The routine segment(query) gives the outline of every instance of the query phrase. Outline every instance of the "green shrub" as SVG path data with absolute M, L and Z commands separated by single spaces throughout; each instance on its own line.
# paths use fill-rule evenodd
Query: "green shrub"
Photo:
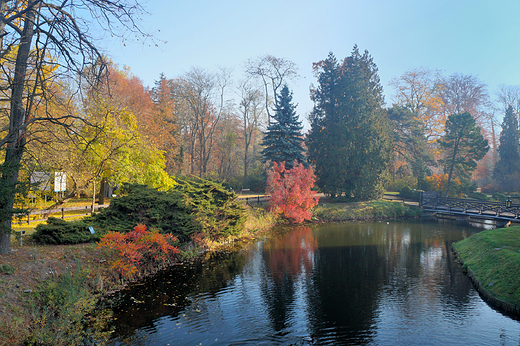
M 189 180 L 178 180 L 178 185 L 168 191 L 163 191 L 143 185 L 128 185 L 122 196 L 112 199 L 109 207 L 101 210 L 98 214 L 85 218 L 81 221 L 66 222 L 60 219 L 50 218 L 46 224 L 38 225 L 33 237 L 37 242 L 47 244 L 69 244 L 99 240 L 101 235 L 109 231 L 125 233 L 132 231 L 134 226 L 138 224 L 144 224 L 150 229 L 155 229 L 164 234 L 171 234 L 176 237 L 182 242 L 189 240 L 195 233 L 201 233 L 213 239 L 238 234 L 242 229 L 246 218 L 245 207 L 237 201 L 234 193 L 218 183 L 198 178 L 193 178 Z M 88 230 L 88 226 L 93 226 L 96 232 L 93 236 Z
M 111 200 L 110 206 L 92 217 L 92 223 L 105 231 L 115 231 L 125 233 L 131 231 L 136 224 L 143 224 L 152 229 L 157 229 L 162 233 L 171 233 L 181 241 L 189 240 L 194 233 L 203 233 L 214 238 L 237 234 L 241 230 L 246 218 L 245 209 L 236 199 L 236 195 L 221 184 L 198 178 L 187 180 L 177 179 L 178 185 L 168 191 L 162 191 L 142 185 L 132 185 L 128 187 L 125 195 Z
M 46 224 L 39 224 L 36 228 L 36 232 L 31 236 L 37 243 L 44 244 L 73 244 L 98 241 L 100 237 L 99 231 L 92 235 L 89 229 L 90 224 L 84 221 L 74 221 L 68 222 L 64 220 L 52 217 L 49 217 Z
M 143 185 L 130 185 L 125 188 L 124 194 L 119 197 L 111 199 L 110 206 L 100 211 L 89 219 L 95 227 L 107 231 L 112 231 L 124 233 L 132 231 L 134 226 L 138 224 L 143 224 L 152 229 L 157 229 L 163 234 L 170 233 L 176 236 L 182 241 L 188 239 L 191 234 L 201 230 L 199 226 L 194 223 L 193 207 L 185 203 L 180 190 L 163 191 Z
M 497 201 L 506 201 L 508 198 L 505 194 L 498 192 L 492 194 L 492 198 Z
M 206 235 L 214 238 L 225 237 L 238 234 L 241 231 L 246 220 L 246 215 L 244 206 L 236 200 L 236 196 L 234 192 L 230 191 L 220 184 L 198 178 L 194 178 L 191 180 L 179 180 L 175 190 L 181 191 L 184 203 L 194 209 L 194 224 L 201 228 L 202 232 Z
M 400 179 L 396 179 L 393 181 L 391 181 L 387 188 L 387 191 L 397 192 L 404 188 L 405 187 L 416 188 L 417 186 L 417 178 L 412 176 L 408 176 Z
M 477 192 L 471 192 L 466 194 L 467 198 L 479 200 L 483 200 L 487 201 L 491 200 L 486 194 Z

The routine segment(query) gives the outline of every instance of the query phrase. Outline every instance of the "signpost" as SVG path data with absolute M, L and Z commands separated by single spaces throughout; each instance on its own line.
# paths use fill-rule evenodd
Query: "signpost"
M 57 193 L 66 191 L 66 172 L 55 172 L 54 185 L 54 192 L 56 192 Z

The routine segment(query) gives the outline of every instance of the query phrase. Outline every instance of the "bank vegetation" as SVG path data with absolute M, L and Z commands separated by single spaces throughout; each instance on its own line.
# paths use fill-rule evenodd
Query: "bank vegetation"
M 494 304 L 503 310 L 520 316 L 520 225 L 512 227 L 486 230 L 471 236 L 453 245 L 458 258 L 481 294 Z

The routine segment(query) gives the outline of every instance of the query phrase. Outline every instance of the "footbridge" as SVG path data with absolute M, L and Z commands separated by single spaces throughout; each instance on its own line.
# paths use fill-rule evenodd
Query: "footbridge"
M 441 197 L 443 195 L 436 193 L 422 192 L 419 205 L 424 212 L 432 216 L 442 216 L 451 215 L 456 216 L 457 220 L 460 220 L 472 218 L 494 220 L 499 223 L 520 222 L 520 204 L 513 204 L 510 200 L 503 202 L 495 202 L 479 200 Z

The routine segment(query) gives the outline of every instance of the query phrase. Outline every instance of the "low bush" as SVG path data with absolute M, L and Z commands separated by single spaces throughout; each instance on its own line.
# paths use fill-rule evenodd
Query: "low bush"
M 410 199 L 415 201 L 419 201 L 422 190 L 411 189 L 410 187 L 406 186 L 399 191 L 401 196 L 406 199 Z
M 178 184 L 173 188 L 167 191 L 163 191 L 143 185 L 128 185 L 121 196 L 112 199 L 109 207 L 92 216 L 87 217 L 80 221 L 67 222 L 60 219 L 50 218 L 46 224 L 38 225 L 33 237 L 38 243 L 49 244 L 70 244 L 84 242 L 98 241 L 102 235 L 110 231 L 125 233 L 131 232 L 135 224 L 143 224 L 151 229 L 155 229 L 162 234 L 171 234 L 182 242 L 190 241 L 195 233 L 214 240 L 238 234 L 242 229 L 246 218 L 245 207 L 236 200 L 237 195 L 218 183 L 198 178 L 187 180 L 178 179 Z M 93 226 L 96 232 L 93 236 L 88 230 L 88 226 Z
M 504 194 L 499 192 L 496 192 L 492 194 L 492 196 L 493 200 L 498 201 L 505 201 L 509 198 Z
M 125 277 L 132 277 L 138 272 L 144 272 L 158 269 L 168 263 L 172 256 L 180 252 L 174 245 L 177 239 L 170 234 L 163 235 L 158 233 L 158 231 L 146 231 L 146 226 L 141 224 L 134 227 L 134 231 L 124 234 L 117 232 L 110 232 L 103 236 L 98 247 L 107 251 L 111 257 L 115 257 L 111 266 L 116 269 Z
M 387 188 L 387 191 L 397 192 L 401 190 L 402 188 L 406 187 L 417 188 L 417 178 L 412 176 L 408 176 L 400 179 L 394 179 L 396 180 L 390 182 Z
M 39 224 L 36 228 L 36 232 L 32 235 L 32 239 L 41 244 L 49 244 L 53 245 L 60 244 L 73 244 L 98 241 L 100 238 L 100 233 L 91 234 L 89 230 L 90 223 L 83 221 L 72 221 L 68 222 L 59 218 L 49 217 L 46 224 Z
M 28 295 L 26 306 L 27 310 L 30 315 L 30 324 L 27 329 L 28 334 L 25 338 L 24 345 L 84 345 L 86 340 L 93 341 L 89 344 L 101 344 L 107 339 L 108 333 L 84 327 L 85 316 L 94 310 L 97 299 L 90 289 L 89 271 L 80 267 L 79 262 L 73 271 L 67 271 L 58 277 L 52 277 L 42 282 L 36 290 Z
M 125 233 L 130 232 L 136 224 L 144 224 L 153 229 L 157 229 L 164 234 L 169 233 L 173 234 L 183 241 L 189 239 L 190 235 L 200 230 L 200 226 L 194 223 L 193 208 L 185 203 L 182 195 L 182 191 L 177 190 L 163 191 L 143 185 L 130 185 L 125 188 L 124 194 L 119 197 L 111 199 L 110 206 L 102 210 L 98 213 L 88 219 L 98 228 L 106 232 L 111 231 Z

